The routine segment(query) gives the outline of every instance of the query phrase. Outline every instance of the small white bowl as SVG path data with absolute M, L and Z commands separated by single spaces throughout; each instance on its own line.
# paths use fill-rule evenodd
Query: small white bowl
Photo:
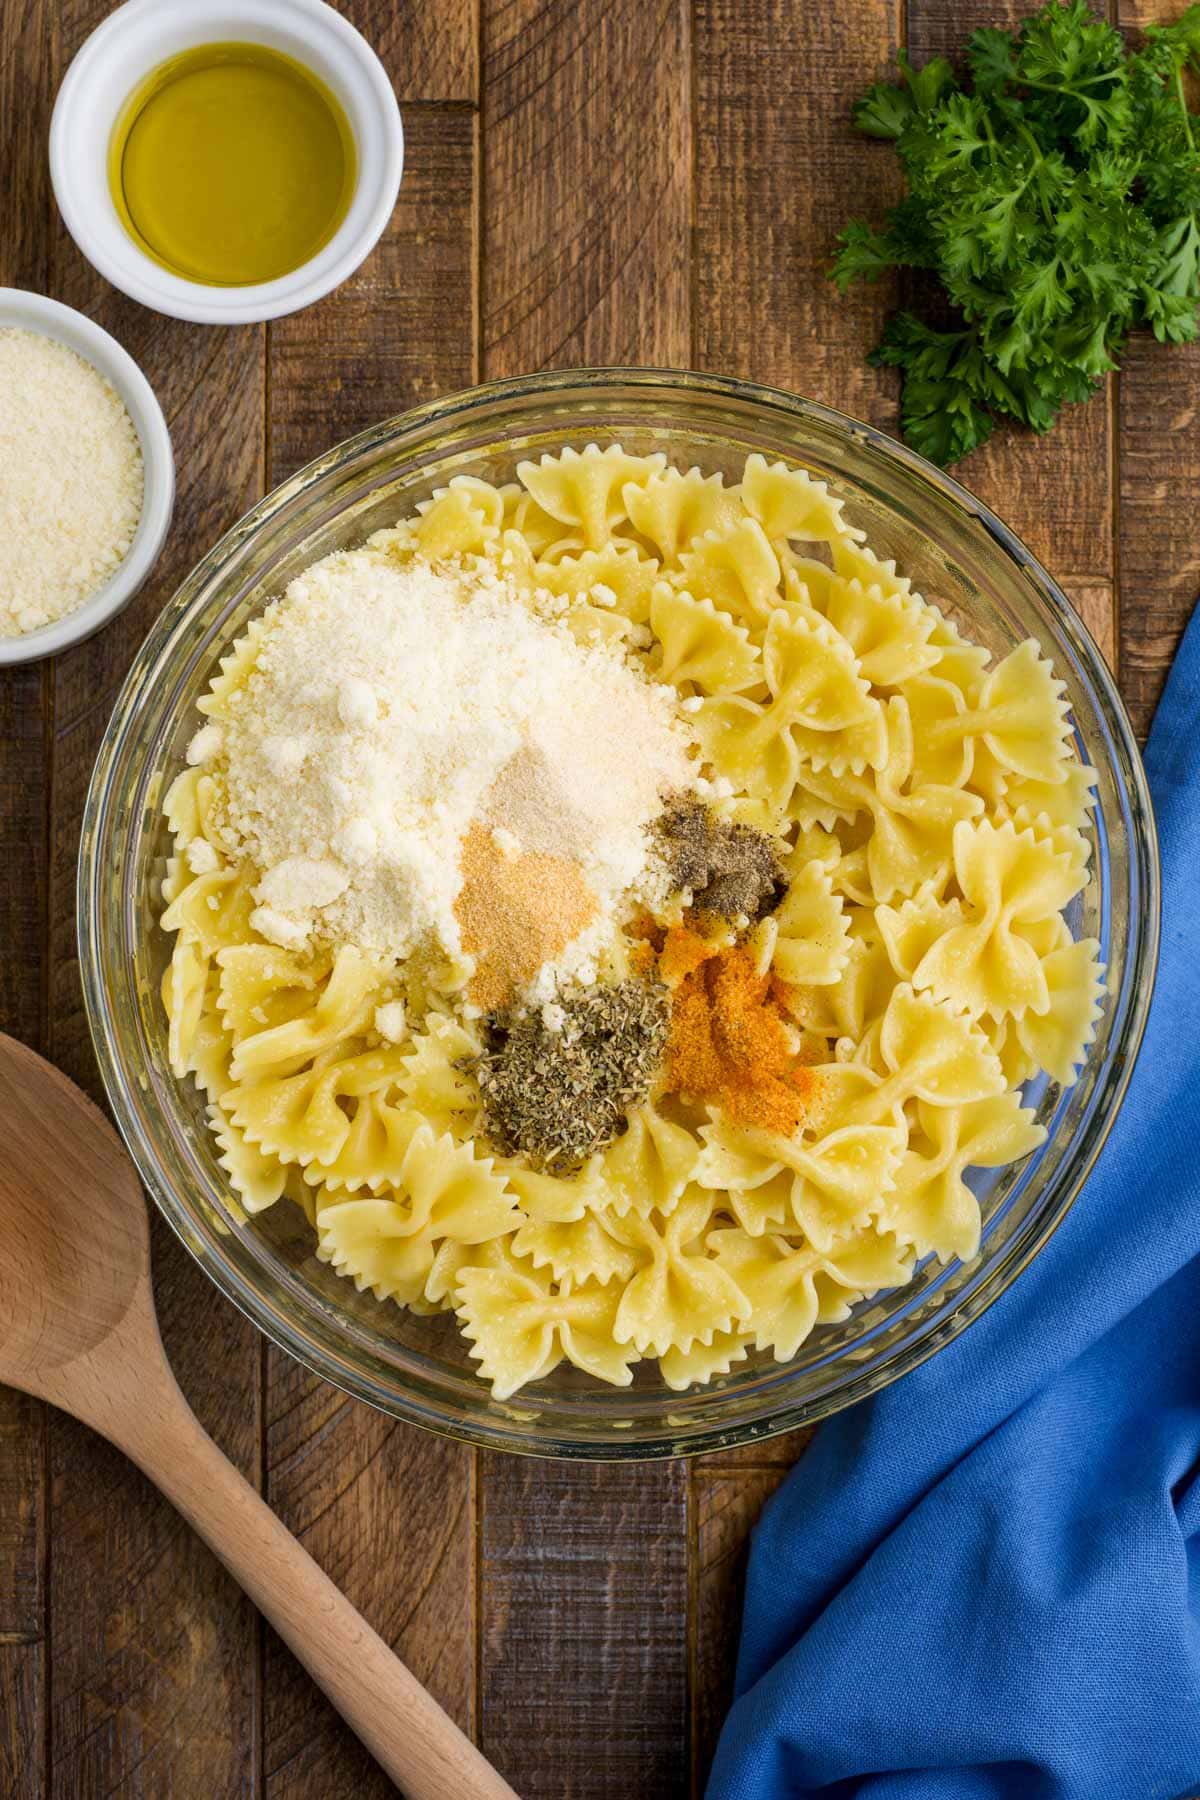
M 355 28 L 322 0 L 128 0 L 98 27 L 75 57 L 59 90 L 50 131 L 50 167 L 55 194 L 66 225 L 84 255 L 115 287 L 161 314 L 200 323 L 237 324 L 271 319 L 305 308 L 338 286 L 358 267 L 379 239 L 394 209 L 403 167 L 403 131 L 395 93 L 378 57 Z M 200 44 L 249 41 L 281 51 L 319 75 L 341 103 L 355 138 L 358 169 L 356 187 L 347 215 L 333 237 L 314 257 L 286 276 L 253 286 L 221 287 L 190 281 L 163 268 L 139 248 L 121 222 L 108 187 L 108 152 L 113 129 L 126 100 L 148 74 L 172 57 Z
M 17 328 L 39 333 L 75 351 L 109 381 L 125 406 L 140 440 L 144 469 L 143 508 L 130 548 L 116 571 L 103 586 L 62 619 L 17 637 L 0 637 L 0 665 L 24 664 L 59 652 L 91 635 L 118 613 L 141 587 L 159 556 L 172 517 L 175 488 L 173 451 L 167 424 L 152 388 L 132 358 L 109 334 L 79 312 L 43 296 L 21 290 L 0 288 L 0 329 Z

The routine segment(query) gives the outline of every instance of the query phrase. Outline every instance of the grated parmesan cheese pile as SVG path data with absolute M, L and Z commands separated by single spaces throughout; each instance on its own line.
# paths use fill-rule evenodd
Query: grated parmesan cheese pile
M 93 366 L 63 344 L 30 330 L 0 328 L 0 637 L 18 636 L 56 621 L 76 609 L 116 571 L 130 547 L 143 506 L 143 462 L 136 431 L 117 393 Z
M 299 576 L 263 618 L 252 670 L 230 696 L 225 722 L 202 727 L 189 752 L 218 776 L 217 827 L 231 854 L 248 858 L 260 871 L 253 925 L 268 940 L 296 949 L 315 941 L 348 940 L 381 957 L 402 958 L 432 938 L 453 955 L 465 949 L 456 904 L 463 886 L 462 851 L 467 838 L 498 859 L 527 859 L 529 868 L 571 867 L 587 890 L 589 927 L 555 949 L 554 974 L 578 973 L 612 929 L 619 900 L 648 877 L 650 845 L 645 827 L 660 813 L 664 796 L 694 786 L 694 768 L 674 692 L 637 674 L 617 648 L 580 645 L 563 624 L 538 616 L 497 576 L 394 562 L 370 549 L 332 555 Z

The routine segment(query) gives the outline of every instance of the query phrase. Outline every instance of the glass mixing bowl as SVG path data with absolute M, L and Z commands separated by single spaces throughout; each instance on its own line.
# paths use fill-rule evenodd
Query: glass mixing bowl
M 718 1449 L 800 1425 L 874 1392 L 949 1342 L 998 1296 L 1045 1243 L 1077 1194 L 1115 1116 L 1142 1035 L 1155 966 L 1158 906 L 1157 846 L 1145 779 L 1129 724 L 1099 651 L 1058 588 L 1012 532 L 954 481 L 873 429 L 791 395 L 738 381 L 673 372 L 609 370 L 544 374 L 452 396 L 382 424 L 331 450 L 263 500 L 212 549 L 166 607 L 131 668 L 100 751 L 86 809 L 79 866 L 78 925 L 86 1004 L 115 1118 L 159 1207 L 220 1289 L 279 1344 L 336 1385 L 401 1418 L 485 1445 L 545 1455 L 629 1459 Z M 1014 1169 L 976 1172 L 985 1221 L 981 1252 L 970 1265 L 923 1265 L 909 1287 L 861 1303 L 845 1323 L 819 1329 L 788 1364 L 756 1355 L 707 1387 L 675 1394 L 643 1363 L 630 1390 L 604 1388 L 565 1365 L 506 1404 L 492 1399 L 450 1318 L 419 1318 L 362 1294 L 315 1258 L 313 1234 L 298 1210 L 283 1201 L 249 1224 L 233 1224 L 221 1205 L 225 1184 L 198 1094 L 170 1074 L 159 989 L 169 944 L 156 922 L 167 845 L 159 805 L 197 723 L 193 705 L 229 644 L 271 597 L 313 560 L 394 521 L 457 472 L 509 480 L 520 458 L 617 437 L 632 451 L 663 450 L 673 462 L 737 476 L 749 451 L 794 460 L 828 481 L 868 540 L 998 655 L 1032 634 L 1067 684 L 1078 748 L 1099 773 L 1091 881 L 1071 920 L 1077 933 L 1098 936 L 1111 981 L 1107 1005 L 1078 1083 L 1066 1092 L 1042 1078 L 1027 1095 L 1049 1133 L 1042 1150 Z

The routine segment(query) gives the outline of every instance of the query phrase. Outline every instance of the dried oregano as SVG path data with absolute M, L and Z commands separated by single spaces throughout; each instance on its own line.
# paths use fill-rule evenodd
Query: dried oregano
M 612 986 L 598 985 L 564 991 L 554 1006 L 520 1013 L 494 1013 L 486 1020 L 483 1053 L 470 1064 L 482 1096 L 486 1129 L 493 1143 L 505 1154 L 522 1153 L 534 1168 L 557 1175 L 568 1174 L 623 1132 L 628 1110 L 645 1100 L 661 1063 L 668 1030 L 668 994 L 660 983 L 631 979 Z

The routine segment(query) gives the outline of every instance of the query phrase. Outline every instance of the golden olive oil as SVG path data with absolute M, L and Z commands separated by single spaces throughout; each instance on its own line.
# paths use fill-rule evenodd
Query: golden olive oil
M 131 94 L 117 120 L 109 150 L 109 183 L 118 212 L 131 236 L 158 264 L 189 280 L 222 287 L 271 282 L 303 265 L 329 241 L 348 211 L 356 179 L 356 156 L 351 128 L 337 99 L 309 69 L 273 48 L 253 43 L 217 43 L 188 50 L 160 66 Z

